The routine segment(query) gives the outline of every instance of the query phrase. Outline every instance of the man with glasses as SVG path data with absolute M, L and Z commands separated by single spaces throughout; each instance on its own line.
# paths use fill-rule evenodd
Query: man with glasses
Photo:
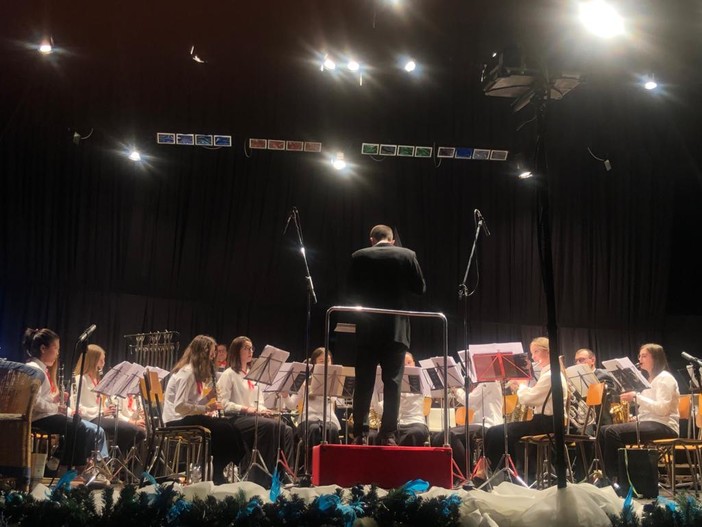
M 618 396 L 616 393 L 616 386 L 615 381 L 611 374 L 604 369 L 596 368 L 596 356 L 594 352 L 587 348 L 581 348 L 575 352 L 575 363 L 588 366 L 595 374 L 598 381 L 605 383 L 606 392 L 603 398 L 601 424 L 602 425 L 612 424 L 612 418 L 609 411 L 612 402 L 618 402 Z

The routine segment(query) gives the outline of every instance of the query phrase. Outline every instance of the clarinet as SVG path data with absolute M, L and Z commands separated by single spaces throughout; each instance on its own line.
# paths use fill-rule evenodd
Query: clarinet
M 60 362 L 58 369 L 58 379 L 57 379 L 59 394 L 59 404 L 66 405 L 65 396 L 65 385 L 64 362 Z
M 215 400 L 218 400 L 217 388 L 216 383 L 216 372 L 214 362 L 211 361 L 210 364 L 211 373 L 212 377 L 212 383 L 213 391 L 215 398 Z M 223 417 L 222 412 L 223 411 L 218 409 L 217 412 L 219 418 Z

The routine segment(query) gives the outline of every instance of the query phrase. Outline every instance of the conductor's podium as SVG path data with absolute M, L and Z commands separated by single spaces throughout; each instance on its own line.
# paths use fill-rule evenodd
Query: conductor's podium
M 452 488 L 452 452 L 450 448 L 372 446 L 323 444 L 313 447 L 312 458 L 312 484 L 317 485 L 335 484 L 344 487 L 350 487 L 357 484 L 375 484 L 384 489 L 396 488 L 411 480 L 422 479 L 433 485 L 448 488 Z

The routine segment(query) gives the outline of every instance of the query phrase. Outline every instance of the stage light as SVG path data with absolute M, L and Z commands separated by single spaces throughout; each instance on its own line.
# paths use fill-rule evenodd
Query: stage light
M 134 149 L 129 152 L 128 157 L 131 160 L 136 162 L 141 161 L 141 156 L 138 150 Z
M 337 170 L 342 170 L 346 167 L 346 163 L 344 157 L 344 153 L 342 152 L 338 152 L 335 157 L 332 158 L 331 162 L 333 167 Z
M 321 67 L 321 71 L 328 70 L 335 70 L 336 66 L 335 62 L 330 58 L 328 54 L 324 56 Z
M 534 176 L 532 172 L 528 170 L 524 170 L 518 174 L 518 178 L 521 179 L 528 179 Z
M 191 59 L 197 63 L 201 64 L 205 64 L 206 62 L 204 59 L 200 58 L 200 56 L 196 53 L 194 44 L 191 48 L 190 53 Z
M 347 64 L 347 66 L 348 70 L 353 71 L 358 71 L 360 67 L 359 63 L 354 60 L 350 60 Z
M 416 65 L 415 61 L 410 59 L 406 62 L 404 66 L 404 70 L 411 73 L 412 72 L 416 69 Z
M 647 76 L 644 80 L 643 85 L 646 90 L 655 90 L 658 86 L 654 76 L 650 75 L 651 76 Z
M 624 25 L 623 20 L 614 7 L 602 0 L 589 0 L 591 1 L 581 2 L 579 6 L 579 15 L 582 22 L 588 30 L 594 34 L 603 38 L 611 38 L 620 35 L 624 33 Z
M 38 49 L 39 52 L 45 55 L 51 54 L 53 52 L 53 48 L 52 44 L 50 40 L 43 40 L 41 44 Z

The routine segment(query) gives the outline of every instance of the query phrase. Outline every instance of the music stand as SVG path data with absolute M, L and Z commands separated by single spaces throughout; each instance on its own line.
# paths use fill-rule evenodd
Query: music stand
M 648 381 L 635 366 L 628 357 L 603 361 L 603 366 L 612 374 L 622 393 L 632 391 L 636 393 L 652 387 Z M 636 395 L 634 395 L 634 402 L 636 409 L 635 421 L 636 427 L 637 447 L 641 448 L 639 424 L 639 418 L 638 403 Z
M 278 402 L 280 402 L 280 393 L 297 394 L 303 385 L 306 374 L 306 365 L 298 362 L 287 363 L 282 364 L 273 383 L 264 389 L 264 394 L 274 394 Z M 278 414 L 277 453 L 276 466 L 281 463 L 286 474 L 294 484 L 297 478 L 295 471 L 290 468 L 286 455 L 281 447 L 282 424 L 282 408 L 278 404 L 278 410 L 281 410 Z
M 499 352 L 494 354 L 476 354 L 472 357 L 476 375 L 478 382 L 500 381 L 502 385 L 504 428 L 504 453 L 496 465 L 502 467 L 491 475 L 479 488 L 491 485 L 493 480 L 504 474 L 511 482 L 515 481 L 525 487 L 529 487 L 519 476 L 508 448 L 508 425 L 506 411 L 506 395 L 505 382 L 509 380 L 527 380 L 531 378 L 529 357 L 526 353 L 516 354 Z
M 289 352 L 274 347 L 267 344 L 258 358 L 253 360 L 249 371 L 244 378 L 257 384 L 270 385 L 274 382 L 278 372 L 289 356 Z M 257 467 L 267 475 L 273 477 L 266 464 L 258 448 L 258 431 L 260 387 L 256 386 L 257 395 L 255 403 L 256 405 L 256 411 L 254 415 L 254 441 L 251 453 L 251 458 L 248 466 L 240 479 L 243 481 L 247 480 L 252 469 Z

